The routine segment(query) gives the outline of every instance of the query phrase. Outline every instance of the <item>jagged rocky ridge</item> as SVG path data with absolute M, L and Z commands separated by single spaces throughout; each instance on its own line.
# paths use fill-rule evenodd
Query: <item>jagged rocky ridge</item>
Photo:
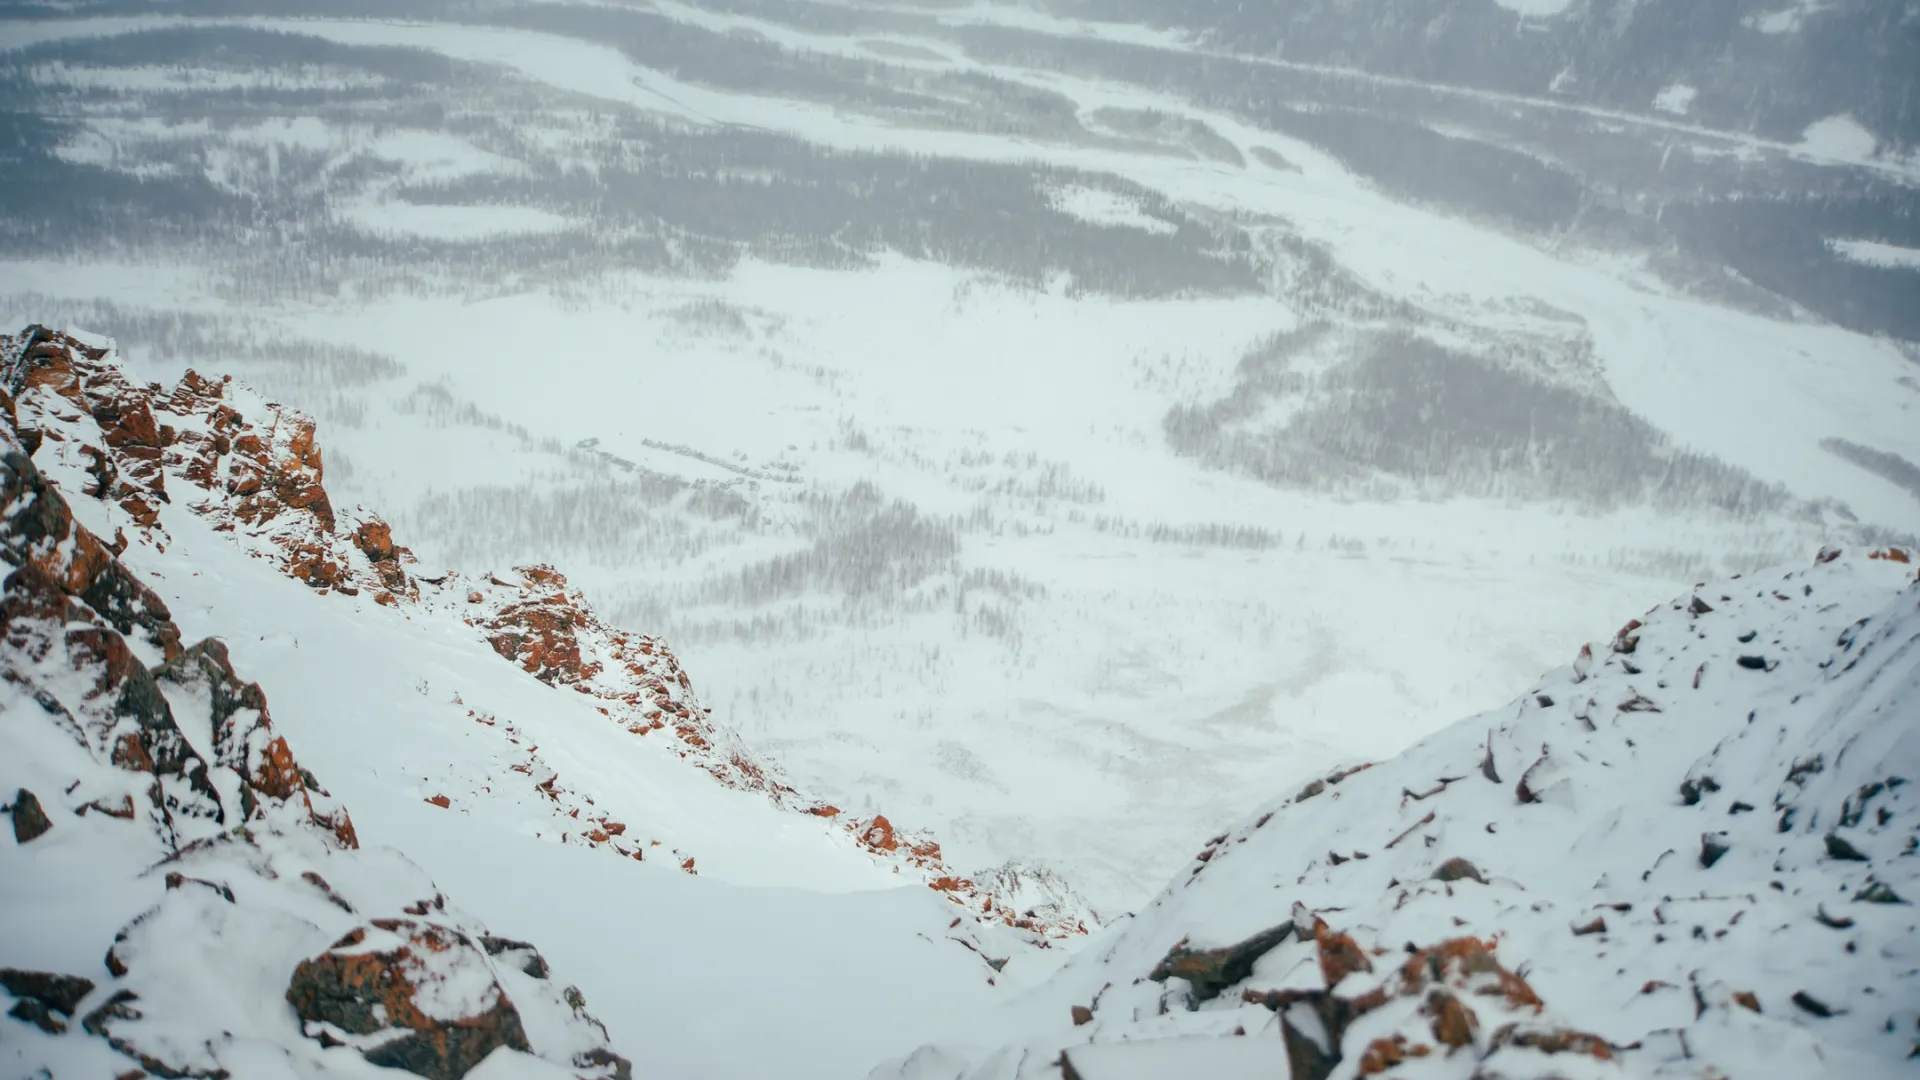
M 121 564 L 112 548 L 75 519 L 67 500 L 32 461 L 33 439 L 20 439 L 14 400 L 0 393 L 0 553 L 9 568 L 0 597 L 0 792 L 11 827 L 0 841 L 0 909 L 8 926 L 0 956 L 0 1067 L 17 1076 L 204 1077 L 303 1075 L 379 1076 L 383 1065 L 438 1080 L 457 1078 L 497 1051 L 496 1069 L 539 1058 L 560 1075 L 625 1079 L 631 1072 L 575 989 L 555 983 L 534 946 L 498 938 L 448 903 L 421 871 L 392 849 L 362 848 L 351 820 L 275 731 L 264 691 L 240 677 L 217 639 L 186 645 L 164 602 Z
M 1910 1075 L 1920 1040 L 1920 586 L 1906 550 L 1827 551 L 1812 565 L 1705 584 L 1624 627 L 1502 709 L 1455 724 L 1391 760 L 1321 777 L 1212 839 L 1153 905 L 1110 929 L 1006 1021 L 977 1035 L 978 1046 L 931 1047 L 874 1071 L 875 1078 L 1128 1080 L 1166 1076 L 1316 1080 L 1370 1076 L 1488 1080 L 1607 1077 L 1873 1077 Z
M 172 390 L 128 379 L 111 352 L 69 335 L 31 326 L 15 337 L 0 336 L 0 363 L 17 397 L 19 434 L 31 450 L 73 478 L 111 528 L 115 553 L 137 543 L 166 552 L 170 515 L 189 511 L 319 594 L 366 595 L 405 618 L 446 618 L 470 625 L 501 656 L 550 686 L 587 695 L 608 720 L 640 738 L 668 741 L 670 751 L 727 787 L 763 794 L 780 808 L 818 818 L 862 851 L 924 881 L 978 918 L 1012 928 L 1036 944 L 1085 931 L 1096 915 L 1070 889 L 1042 869 L 1002 867 L 967 875 L 950 868 L 933 836 L 895 825 L 886 815 L 855 816 L 797 789 L 698 702 L 688 675 L 664 641 L 605 624 L 556 568 L 539 564 L 497 573 L 426 572 L 378 516 L 360 507 L 335 507 L 324 487 L 324 463 L 313 420 L 226 377 L 215 382 L 190 370 Z M 559 775 L 517 731 L 512 718 L 475 708 L 468 716 L 499 734 L 522 760 L 512 767 L 550 805 L 559 839 L 642 861 L 665 858 L 688 873 L 698 873 L 698 853 L 660 845 L 646 835 L 647 823 L 611 819 L 577 778 Z M 430 801 L 452 809 L 457 796 L 441 793 Z

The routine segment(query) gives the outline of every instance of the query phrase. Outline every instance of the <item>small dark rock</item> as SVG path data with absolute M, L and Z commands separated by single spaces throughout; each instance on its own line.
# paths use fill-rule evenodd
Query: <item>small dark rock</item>
M 1694 595 L 1689 605 L 1689 610 L 1692 614 L 1697 615 L 1711 613 L 1715 609 L 1697 595 Z
M 1750 670 L 1767 670 L 1768 662 L 1764 657 L 1755 655 L 1741 655 L 1736 662 L 1740 667 Z
M 1697 779 L 1689 778 L 1683 781 L 1679 789 L 1682 796 L 1684 805 L 1691 806 L 1698 804 L 1703 793 L 1715 793 L 1720 789 L 1720 785 L 1710 776 L 1704 776 Z
M 1597 916 L 1586 924 L 1574 927 L 1572 932 L 1576 936 L 1581 936 L 1604 933 L 1608 930 L 1603 916 Z
M 164 879 L 165 887 L 169 890 L 181 889 L 187 885 L 197 885 L 211 890 L 222 897 L 228 903 L 237 903 L 236 898 L 231 888 L 223 883 L 218 883 L 196 878 L 190 878 L 178 872 L 169 872 Z
M 534 946 L 529 943 L 490 935 L 486 935 L 479 938 L 480 943 L 489 956 L 497 957 L 506 952 L 523 952 L 527 955 L 521 959 L 519 966 L 524 973 L 534 978 L 545 979 L 549 978 L 549 969 L 543 957 Z
M 1092 1010 L 1087 1006 L 1075 1004 L 1071 1007 L 1070 1012 L 1072 1021 L 1075 1026 L 1082 1026 L 1091 1022 L 1094 1018 Z
M 1454 857 L 1441 864 L 1432 875 L 1433 879 L 1445 882 L 1451 882 L 1459 880 L 1471 880 L 1484 885 L 1485 881 L 1477 867 L 1467 859 L 1460 857 Z
M 115 993 L 104 1003 L 90 1012 L 82 1020 L 82 1028 L 94 1036 L 106 1037 L 106 1024 L 113 1019 L 138 1020 L 144 1015 L 130 1004 L 138 999 L 138 995 L 129 990 L 124 989 Z
M 1791 766 L 1785 780 L 1786 782 L 1803 785 L 1806 777 L 1820 773 L 1824 768 L 1824 755 L 1817 754 L 1810 758 L 1798 760 Z
M 0 986 L 16 998 L 38 1000 L 57 1012 L 71 1016 L 81 1000 L 93 990 L 95 983 L 83 977 L 11 968 L 0 968 Z
M 1845 839 L 1834 833 L 1829 833 L 1824 838 L 1826 851 L 1831 858 L 1852 861 L 1869 861 L 1869 857 L 1861 852 Z
M 601 1068 L 613 1066 L 612 1080 L 632 1080 L 632 1066 L 629 1060 L 607 1049 L 596 1048 L 576 1055 L 573 1062 L 576 1067 L 587 1068 Z
M 1316 779 L 1304 787 L 1300 793 L 1295 797 L 1295 802 L 1304 801 L 1324 792 L 1326 785 L 1324 781 Z
M 1640 630 L 1643 625 L 1640 620 L 1630 619 L 1616 635 L 1611 644 L 1612 651 L 1621 654 L 1630 654 L 1635 651 L 1640 638 L 1636 631 Z
M 1757 631 L 1750 631 L 1738 636 L 1737 640 L 1741 643 L 1749 643 L 1756 639 L 1757 635 Z
M 1730 849 L 1725 832 L 1703 834 L 1701 840 L 1700 865 L 1704 868 L 1712 868 Z
M 1195 1001 L 1206 1001 L 1218 996 L 1221 991 L 1247 978 L 1257 960 L 1285 940 L 1295 929 L 1290 921 L 1268 929 L 1234 945 L 1204 950 L 1188 950 L 1183 942 L 1174 946 L 1147 976 L 1151 981 L 1162 982 L 1171 977 L 1182 978 L 1190 984 Z
M 1827 1018 L 1834 1015 L 1834 1010 L 1827 1005 L 1803 991 L 1796 991 L 1790 998 L 1792 1003 L 1811 1015 L 1821 1018 Z
M 1884 882 L 1874 881 L 1855 895 L 1852 899 L 1857 902 L 1865 902 L 1885 904 L 1903 904 L 1908 902 L 1899 896 L 1888 886 Z
M 37 839 L 51 829 L 51 823 L 36 796 L 26 789 L 19 789 L 11 806 L 11 819 L 16 842 L 23 845 Z
M 57 1015 L 44 1003 L 37 999 L 28 998 L 17 1001 L 9 1010 L 7 1015 L 31 1024 L 50 1034 L 62 1034 L 66 1029 L 67 1025 L 64 1019 Z

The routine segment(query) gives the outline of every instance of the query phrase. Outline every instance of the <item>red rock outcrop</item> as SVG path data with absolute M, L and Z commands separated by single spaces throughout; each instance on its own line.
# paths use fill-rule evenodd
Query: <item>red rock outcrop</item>
M 344 847 L 357 846 L 351 821 L 298 766 L 284 740 L 274 734 L 264 695 L 257 686 L 239 681 L 220 642 L 210 639 L 184 649 L 163 603 L 99 544 L 25 454 L 8 450 L 0 460 L 0 557 L 15 568 L 6 579 L 0 605 L 0 641 L 7 647 L 4 677 L 18 686 L 36 688 L 44 709 L 57 710 L 67 728 L 99 761 L 150 780 L 142 794 L 152 823 L 172 844 L 185 819 L 201 819 L 230 828 L 247 823 L 282 819 L 318 826 Z M 204 760 L 182 733 L 160 684 L 197 688 L 209 703 L 214 761 Z M 91 790 L 82 784 L 64 796 L 72 807 L 109 809 L 137 792 Z M 234 774 L 240 805 L 225 805 L 209 777 L 215 767 Z M 150 670 L 129 643 L 129 636 L 163 660 Z M 77 673 L 84 691 L 76 698 L 63 689 Z
M 1501 1052 L 1506 1046 L 1547 1055 L 1570 1054 L 1611 1061 L 1614 1049 L 1601 1037 L 1542 1020 L 1545 1005 L 1524 979 L 1501 965 L 1489 944 L 1473 937 L 1452 938 L 1413 952 L 1398 968 L 1370 984 L 1352 977 L 1374 970 L 1353 937 L 1316 918 L 1312 935 L 1326 989 L 1244 990 L 1242 999 L 1277 1012 L 1293 1080 L 1326 1080 L 1342 1062 L 1355 1057 L 1357 1076 L 1379 1075 L 1412 1058 L 1461 1054 L 1482 1063 L 1476 1075 L 1501 1075 Z M 1346 1036 L 1358 1028 L 1370 1035 L 1362 1046 Z M 1296 1009 L 1310 1010 L 1317 1023 L 1306 1020 Z
M 395 1068 L 434 1080 L 457 1080 L 496 1049 L 530 1050 L 519 1012 L 495 979 L 481 975 L 490 968 L 479 947 L 458 931 L 441 925 L 411 920 L 379 919 L 348 933 L 325 952 L 298 964 L 285 995 L 311 1036 L 353 1044 L 374 1065 Z

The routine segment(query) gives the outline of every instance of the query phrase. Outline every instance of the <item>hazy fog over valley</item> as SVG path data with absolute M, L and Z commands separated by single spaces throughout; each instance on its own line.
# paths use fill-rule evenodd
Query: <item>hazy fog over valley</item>
M 1920 532 L 1920 14 L 1913 0 L 926 0 L 67 0 L 0 4 L 0 332 L 37 322 L 112 347 L 135 382 L 227 375 L 314 419 L 331 505 L 377 511 L 429 580 L 556 566 L 605 623 L 670 645 L 715 723 L 832 810 L 927 831 L 956 875 L 1037 881 L 1091 930 L 1139 912 L 1224 823 L 1349 764 L 1387 759 L 1461 717 L 1493 708 L 1694 583 L 1810 559 L 1823 546 L 1908 546 Z M 710 858 L 699 871 L 731 885 L 818 887 L 828 873 Z M 408 815 L 440 787 L 370 745 L 335 760 L 405 789 Z M 236 666 L 281 664 L 267 628 L 227 640 Z M 419 696 L 475 708 L 472 691 L 422 678 Z M 183 627 L 224 613 L 165 593 Z M 847 875 L 829 893 L 890 884 Z

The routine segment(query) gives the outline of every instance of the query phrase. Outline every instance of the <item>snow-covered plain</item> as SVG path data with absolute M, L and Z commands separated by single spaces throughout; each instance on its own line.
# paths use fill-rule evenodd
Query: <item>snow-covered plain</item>
M 1911 364 L 1894 342 L 1693 294 L 1664 280 L 1643 253 L 1553 242 L 1391 198 L 1321 146 L 1160 89 L 1029 67 L 969 50 L 943 26 L 1079 34 L 1093 28 L 1011 8 L 982 6 L 917 15 L 884 35 L 914 73 L 988 79 L 1063 98 L 1072 121 L 1126 109 L 1202 125 L 1243 163 L 1090 135 L 963 130 L 870 105 L 750 90 L 651 67 L 605 41 L 522 27 L 312 18 L 86 20 L 4 24 L 0 43 L 24 48 L 159 28 L 272 32 L 352 50 L 394 49 L 481 72 L 517 134 L 439 133 L 289 105 L 287 142 L 329 158 L 312 193 L 339 223 L 394 243 L 451 243 L 512 259 L 515 243 L 606 243 L 637 226 L 580 226 L 524 176 L 551 167 L 591 174 L 612 122 L 787 133 L 816 148 L 1119 177 L 1050 187 L 1054 206 L 1081 223 L 1167 238 L 1182 228 L 1151 201 L 1243 229 L 1267 274 L 1258 291 L 1127 298 L 1083 288 L 1064 270 L 1030 283 L 971 266 L 882 252 L 861 268 L 798 265 L 755 253 L 705 277 L 592 263 L 579 275 L 459 281 L 472 254 L 447 255 L 453 275 L 411 279 L 403 261 L 367 283 L 255 302 L 211 265 L 202 282 L 137 261 L 112 276 L 47 259 L 0 264 L 0 290 L 77 309 L 101 300 L 186 310 L 233 328 L 240 347 L 183 348 L 83 316 L 155 379 L 193 367 L 238 372 L 320 416 L 334 490 L 381 510 L 427 561 L 465 565 L 554 560 L 618 622 L 669 636 L 721 716 L 828 798 L 931 826 L 964 869 L 1018 859 L 1053 865 L 1109 913 L 1134 908 L 1208 824 L 1340 759 L 1379 756 L 1479 707 L 1701 571 L 1743 569 L 1809 549 L 1849 522 L 1831 506 L 1728 517 L 1711 508 L 1596 507 L 1492 495 L 1287 489 L 1173 453 L 1164 430 L 1170 409 L 1222 400 L 1262 341 L 1326 318 L 1366 323 L 1311 299 L 1280 249 L 1310 243 L 1369 293 L 1409 307 L 1447 339 L 1585 347 L 1582 369 L 1549 376 L 1622 406 L 1684 446 L 1895 531 L 1920 529 L 1920 503 L 1897 484 L 1818 449 L 1833 435 L 1920 460 Z M 133 131 L 106 106 L 82 120 L 88 164 L 131 170 L 193 139 L 261 154 L 259 126 Z M 805 54 L 874 56 L 863 40 L 684 5 L 662 6 L 670 21 L 761 35 Z M 358 381 L 271 360 L 288 340 L 383 353 L 398 366 Z M 1790 149 L 1641 116 L 1648 129 L 1766 155 Z M 38 79 L 110 87 L 112 67 L 36 65 Z M 700 505 L 635 493 L 661 477 L 705 485 Z M 1104 26 L 1105 37 L 1180 52 L 1178 35 Z M 169 91 L 138 69 L 122 87 L 130 103 Z M 1815 139 L 1806 153 L 1856 158 L 1858 148 Z

